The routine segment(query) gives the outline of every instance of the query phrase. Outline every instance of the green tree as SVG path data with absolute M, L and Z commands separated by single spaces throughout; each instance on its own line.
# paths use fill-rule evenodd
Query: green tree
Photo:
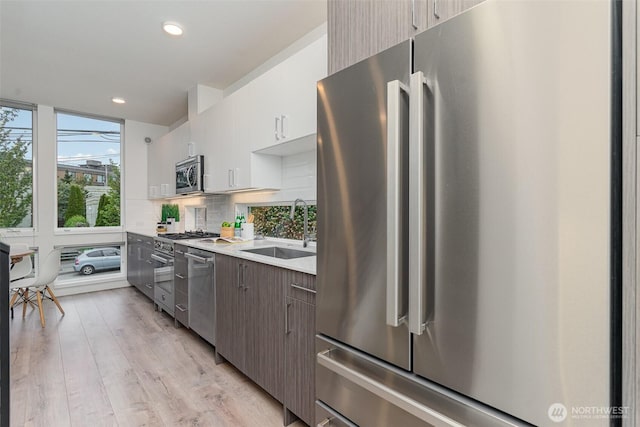
M 67 208 L 65 214 L 65 224 L 71 218 L 78 215 L 86 218 L 86 209 L 85 194 L 83 189 L 79 185 L 72 184 L 70 188 Z
M 103 226 L 107 225 L 105 218 L 105 211 L 106 207 L 110 202 L 108 194 L 102 194 L 100 197 L 98 206 L 97 215 L 95 226 Z
M 108 183 L 109 190 L 106 196 L 106 202 L 102 208 L 98 207 L 98 216 L 101 221 L 99 225 L 97 220 L 96 222 L 96 226 L 119 226 L 121 217 L 120 206 L 120 201 L 121 175 L 119 167 L 111 161 L 109 167 Z M 102 202 L 102 197 L 99 204 Z
M 14 141 L 11 140 L 10 130 L 6 125 L 18 115 L 15 109 L 0 108 L 0 184 L 0 227 L 16 227 L 30 214 L 32 205 L 32 172 L 31 161 L 26 158 L 31 143 L 19 137 Z
M 70 180 L 67 180 L 64 178 L 58 180 L 57 195 L 58 193 L 58 226 L 60 227 L 64 226 L 65 220 L 65 214 L 67 210 L 68 204 L 69 199 L 70 189 L 72 185 Z

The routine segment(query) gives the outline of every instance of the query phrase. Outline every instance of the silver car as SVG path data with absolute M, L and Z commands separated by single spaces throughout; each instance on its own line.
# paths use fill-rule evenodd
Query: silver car
M 96 271 L 104 270 L 119 269 L 121 265 L 121 259 L 120 250 L 116 248 L 99 248 L 95 249 L 87 250 L 75 258 L 74 265 L 74 270 L 88 276 Z

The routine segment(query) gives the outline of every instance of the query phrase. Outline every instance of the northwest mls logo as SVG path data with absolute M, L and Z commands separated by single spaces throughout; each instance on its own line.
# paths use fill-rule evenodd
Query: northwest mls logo
M 554 403 L 549 407 L 548 411 L 548 415 L 549 419 L 556 423 L 559 423 L 565 420 L 568 414 L 567 408 L 563 404 L 559 403 Z

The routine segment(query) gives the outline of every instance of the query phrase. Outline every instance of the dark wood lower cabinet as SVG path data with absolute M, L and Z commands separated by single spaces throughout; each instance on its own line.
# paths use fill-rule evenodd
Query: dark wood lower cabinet
M 245 351 L 244 300 L 244 293 L 240 280 L 240 271 L 243 267 L 237 258 L 217 254 L 216 260 L 216 352 L 245 373 Z
M 285 336 L 285 367 L 284 404 L 285 408 L 293 413 L 307 424 L 312 425 L 314 420 L 315 383 L 315 354 L 314 345 L 315 323 L 315 306 L 294 298 L 286 297 L 286 306 L 287 332 Z
M 154 288 L 153 265 L 150 257 L 153 252 L 153 238 L 133 233 L 127 233 L 127 280 L 144 294 L 152 300 L 154 299 Z
M 284 296 L 282 282 L 286 274 L 286 270 L 254 262 L 218 255 L 217 260 L 216 286 L 217 310 L 217 324 L 216 328 L 217 342 L 216 351 L 278 400 L 282 401 L 283 394 L 284 344 L 284 314 L 281 309 Z
M 307 423 L 312 424 L 314 411 L 315 370 L 314 347 L 315 321 L 314 276 L 263 264 L 218 254 L 216 258 L 216 352 L 232 364 L 283 404 L 286 409 Z M 294 288 L 290 285 L 311 286 L 311 292 Z

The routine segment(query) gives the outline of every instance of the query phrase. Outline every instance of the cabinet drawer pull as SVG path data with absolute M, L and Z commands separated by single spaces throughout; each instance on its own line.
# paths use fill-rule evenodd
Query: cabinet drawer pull
M 150 289 L 154 288 L 153 287 L 153 285 L 149 284 L 145 284 L 146 287 Z
M 176 303 L 175 308 L 178 310 L 182 312 L 186 312 L 187 310 L 188 309 L 181 304 L 177 304 Z
M 301 290 L 309 293 L 316 294 L 316 291 L 299 285 L 292 283 L 289 285 L 293 288 Z
M 185 252 L 176 249 L 175 252 L 176 253 L 183 255 L 184 253 Z
M 285 335 L 287 335 L 291 332 L 289 326 L 289 309 L 292 304 L 293 303 L 290 302 L 286 303 L 285 312 Z
M 185 277 L 180 274 L 177 274 L 176 272 L 175 276 L 180 279 L 185 279 Z

